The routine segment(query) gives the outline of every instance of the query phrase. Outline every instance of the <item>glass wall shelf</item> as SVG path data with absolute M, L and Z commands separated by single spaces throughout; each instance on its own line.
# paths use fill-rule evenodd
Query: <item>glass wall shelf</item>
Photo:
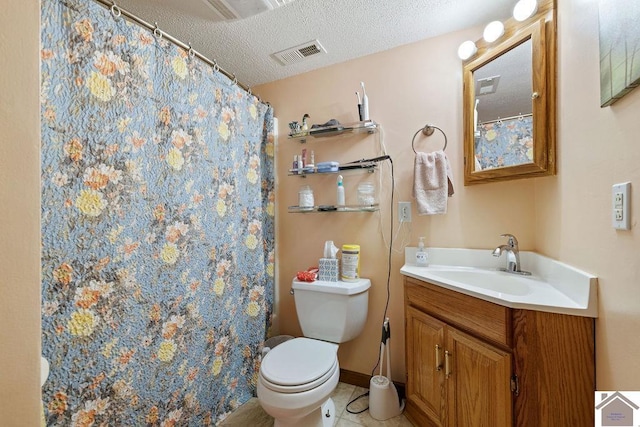
M 377 169 L 377 165 L 373 163 L 362 163 L 364 164 L 346 165 L 340 165 L 337 171 L 319 172 L 314 169 L 314 171 L 294 169 L 288 169 L 288 176 L 296 176 L 304 178 L 308 176 L 319 175 L 323 175 L 340 174 L 345 175 L 357 173 L 374 173 Z
M 347 212 L 374 212 L 379 210 L 379 204 L 373 205 L 347 205 L 339 207 L 334 206 L 330 205 L 323 205 L 310 207 L 292 206 L 288 206 L 288 213 L 323 213 L 328 212 L 332 213 L 339 212 L 337 213 Z
M 346 124 L 341 124 L 323 127 L 318 127 L 314 128 L 294 134 L 289 134 L 288 139 L 297 140 L 304 143 L 310 137 L 318 138 L 325 137 L 334 137 L 339 135 L 348 134 L 366 133 L 370 134 L 377 133 L 379 124 L 371 120 L 357 122 Z

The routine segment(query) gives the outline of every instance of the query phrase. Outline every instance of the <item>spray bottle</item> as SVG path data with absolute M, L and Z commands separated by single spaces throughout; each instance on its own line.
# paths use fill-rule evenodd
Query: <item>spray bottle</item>
M 343 183 L 343 179 L 342 175 L 338 175 L 337 182 L 337 200 L 336 204 L 339 210 L 344 210 L 345 202 L 345 195 Z

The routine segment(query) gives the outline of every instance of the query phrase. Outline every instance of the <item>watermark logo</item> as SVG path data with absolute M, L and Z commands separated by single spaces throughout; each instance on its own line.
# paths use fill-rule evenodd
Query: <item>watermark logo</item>
M 640 427 L 640 391 L 595 391 L 595 427 L 609 427 L 613 426 L 622 427 Z

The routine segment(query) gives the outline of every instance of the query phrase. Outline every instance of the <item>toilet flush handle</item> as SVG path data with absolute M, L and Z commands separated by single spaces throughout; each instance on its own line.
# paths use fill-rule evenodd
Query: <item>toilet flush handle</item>
M 290 294 L 293 295 L 294 295 L 294 290 L 292 287 L 290 290 Z

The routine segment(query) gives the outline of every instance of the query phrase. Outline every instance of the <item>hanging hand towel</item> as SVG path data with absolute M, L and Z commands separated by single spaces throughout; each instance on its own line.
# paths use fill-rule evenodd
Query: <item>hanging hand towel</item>
M 431 153 L 417 152 L 414 165 L 414 177 L 413 196 L 416 200 L 417 204 L 417 210 L 419 215 L 424 215 L 445 214 L 447 211 L 447 197 L 453 196 L 454 192 L 452 181 L 452 173 L 449 161 L 444 151 L 438 151 Z

